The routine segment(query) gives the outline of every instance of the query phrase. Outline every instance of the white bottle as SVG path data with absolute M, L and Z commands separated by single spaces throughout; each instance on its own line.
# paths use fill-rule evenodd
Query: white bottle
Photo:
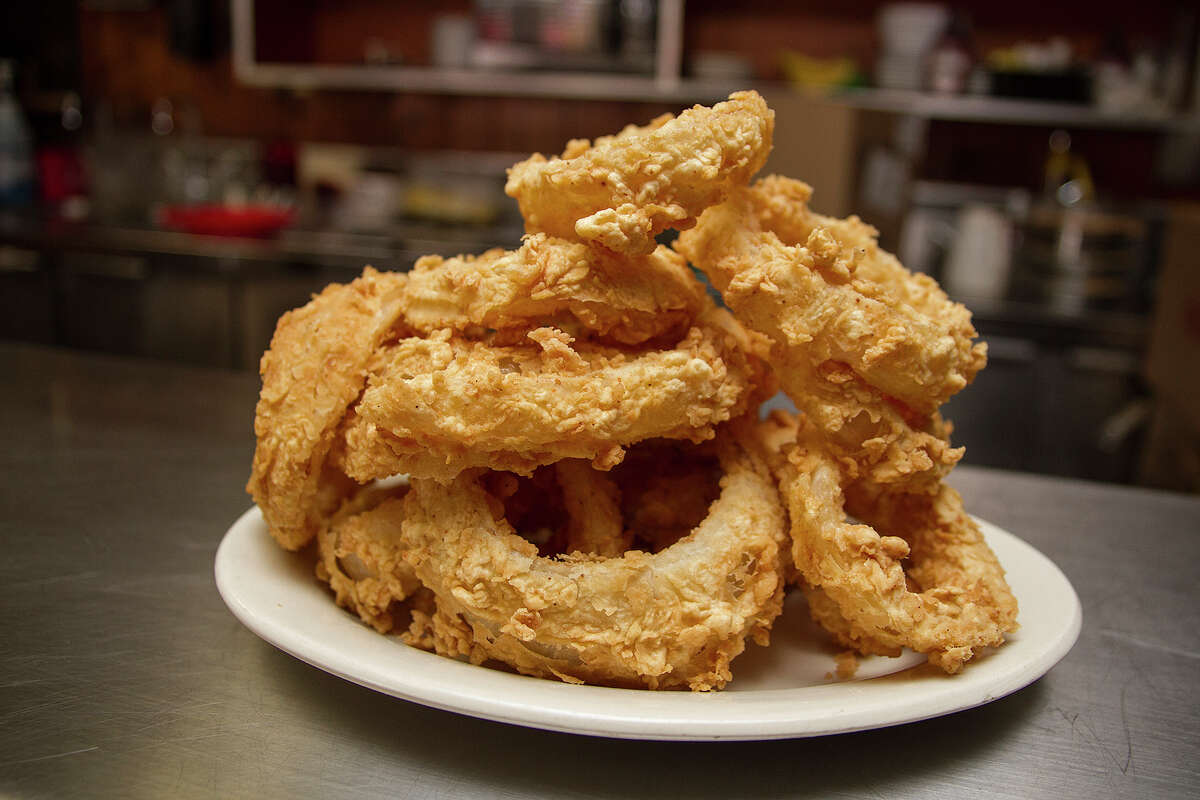
M 0 60 L 0 207 L 28 206 L 32 204 L 35 173 L 32 138 L 29 127 L 12 91 L 12 64 L 6 60 Z

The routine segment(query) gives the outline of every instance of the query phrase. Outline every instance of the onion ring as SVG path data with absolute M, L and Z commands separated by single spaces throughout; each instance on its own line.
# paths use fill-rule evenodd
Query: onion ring
M 852 650 L 861 655 L 876 655 L 895 658 L 902 654 L 902 647 L 895 644 L 886 644 L 868 636 L 845 617 L 841 609 L 822 589 L 810 585 L 799 579 L 800 588 L 805 596 L 811 618 L 827 632 L 839 646 Z
M 607 557 L 618 557 L 632 545 L 633 531 L 624 529 L 621 511 L 619 489 L 610 476 L 593 468 L 585 460 L 565 459 L 554 464 L 555 475 L 562 492 L 567 519 L 564 552 Z
M 959 494 L 943 484 L 932 494 L 900 493 L 877 486 L 854 483 L 844 495 L 841 485 L 842 475 L 835 460 L 826 453 L 814 425 L 802 421 L 797 441 L 776 464 L 781 491 L 791 522 L 793 561 L 807 584 L 821 591 L 832 605 L 817 597 L 815 610 L 818 621 L 832 620 L 833 631 L 842 643 L 867 652 L 884 652 L 906 646 L 929 656 L 929 661 L 949 673 L 958 672 L 978 648 L 1002 644 L 1005 634 L 1016 629 L 1017 606 L 1000 565 L 976 525 L 964 511 Z M 854 524 L 845 519 L 847 510 L 870 524 Z M 840 613 L 841 623 L 832 612 L 833 605 Z
M 647 253 L 655 249 L 655 236 L 668 228 L 688 228 L 704 208 L 719 201 L 730 188 L 744 183 L 765 164 L 771 145 L 775 115 L 756 92 L 738 92 L 712 107 L 695 106 L 675 118 L 665 114 L 644 127 L 628 126 L 616 135 L 598 138 L 593 146 L 586 140 L 572 140 L 561 156 L 549 160 L 539 153 L 509 169 L 505 192 L 517 199 L 528 231 L 542 231 L 564 238 L 595 242 L 617 253 Z
M 404 275 L 377 272 L 368 266 L 361 277 L 346 285 L 332 284 L 305 306 L 285 314 L 279 321 L 271 343 L 260 364 L 262 387 L 255 418 L 256 449 L 247 490 L 261 509 L 273 537 L 286 549 L 297 550 L 308 542 L 355 487 L 346 477 L 330 467 L 327 462 L 339 424 L 349 406 L 357 399 L 366 381 L 367 367 L 375 349 L 396 324 L 402 313 L 401 296 L 405 281 Z
M 827 434 L 831 447 L 852 477 L 878 483 L 909 483 L 930 489 L 959 459 L 963 451 L 950 448 L 937 407 L 969 382 L 986 361 L 986 345 L 971 343 L 976 334 L 966 308 L 950 301 L 927 276 L 914 276 L 875 244 L 874 231 L 856 219 L 837 220 L 812 213 L 806 205 L 812 191 L 801 182 L 772 175 L 747 188 L 735 190 L 724 203 L 706 210 L 695 228 L 681 234 L 675 246 L 708 276 L 740 319 L 773 340 L 772 363 L 788 396 Z
M 316 577 L 329 585 L 339 606 L 352 611 L 382 634 L 396 629 L 402 610 L 416 615 L 414 629 L 424 629 L 434 636 L 444 620 L 434 621 L 427 610 L 422 620 L 420 611 L 402 607 L 423 585 L 405 559 L 402 533 L 404 514 L 403 499 L 410 486 L 406 480 L 398 486 L 371 485 L 363 488 L 341 506 L 317 535 Z M 618 489 L 609 476 L 588 467 L 585 461 L 564 460 L 548 468 L 561 486 L 565 517 L 564 552 L 577 552 L 589 555 L 620 556 L 632 541 L 632 532 L 623 531 Z M 493 473 L 500 478 L 514 476 Z M 428 643 L 424 649 L 436 649 Z M 417 640 L 426 638 L 416 633 Z
M 937 490 L 938 483 L 964 455 L 964 448 L 951 446 L 949 439 L 951 427 L 938 412 L 922 417 L 864 383 L 843 364 L 828 361 L 816 368 L 805 361 L 790 360 L 788 351 L 772 347 L 772 361 L 785 391 L 793 401 L 823 432 L 828 447 L 850 479 L 915 492 L 932 492 Z
M 530 324 L 535 315 L 564 311 L 574 315 L 585 328 L 620 342 L 636 342 L 686 329 L 693 316 L 711 302 L 680 255 L 663 248 L 643 258 L 626 261 L 578 244 L 534 236 L 514 253 L 495 252 L 479 259 L 427 260 L 410 276 L 366 269 L 362 277 L 348 285 L 331 285 L 308 305 L 283 315 L 261 365 L 263 384 L 256 415 L 257 449 L 247 489 L 261 508 L 272 533 L 284 548 L 295 550 L 306 544 L 357 485 L 334 466 L 342 460 L 334 451 L 341 443 L 333 434 L 364 386 L 367 368 L 385 338 L 436 322 L 454 327 Z M 442 287 L 457 289 L 438 307 L 436 299 Z
M 552 558 L 538 557 L 537 549 L 493 513 L 493 502 L 475 475 L 465 473 L 447 486 L 416 479 L 405 501 L 404 539 L 411 549 L 405 553 L 423 583 L 436 594 L 440 610 L 460 618 L 467 627 L 459 641 L 472 643 L 459 653 L 477 661 L 495 658 L 526 674 L 618 686 L 704 690 L 721 687 L 730 679 L 729 662 L 744 649 L 747 636 L 764 643 L 782 600 L 781 548 L 785 542 L 783 515 L 773 481 L 750 436 L 724 426 L 713 444 L 724 472 L 720 493 L 703 522 L 688 535 L 656 555 L 632 550 L 615 559 L 577 554 Z
M 400 538 L 403 516 L 403 498 L 408 486 L 398 489 L 383 489 L 372 486 L 364 489 L 345 503 L 317 535 L 318 557 L 315 575 L 334 591 L 337 604 L 354 612 L 381 633 L 390 632 L 395 626 L 394 605 L 407 599 L 422 587 L 414 572 L 403 559 Z
M 875 244 L 874 231 L 856 219 L 838 220 L 812 213 L 806 206 L 812 190 L 801 182 L 773 175 L 732 193 L 725 203 L 706 211 L 696 228 L 680 235 L 677 247 L 708 275 L 732 307 L 769 329 L 774 339 L 789 349 L 803 350 L 810 363 L 843 362 L 866 383 L 920 413 L 929 414 L 969 382 L 986 362 L 986 345 L 973 343 L 976 334 L 965 306 L 950 301 L 927 276 L 914 276 Z
M 405 317 L 412 330 L 425 335 L 444 328 L 462 331 L 474 327 L 496 329 L 540 327 L 564 311 L 589 330 L 621 344 L 636 345 L 670 333 L 680 334 L 705 306 L 704 288 L 678 253 L 661 246 L 646 256 L 619 258 L 600 248 L 531 233 L 517 251 L 491 250 L 477 257 L 461 256 L 445 260 L 435 255 L 420 258 L 409 273 L 404 295 Z
M 759 345 L 723 310 L 711 308 L 671 350 L 630 351 L 584 342 L 573 346 L 570 336 L 548 327 L 527 334 L 535 344 L 501 347 L 451 337 L 446 330 L 428 338 L 406 338 L 381 350 L 361 400 L 343 425 L 339 465 L 360 483 L 401 473 L 448 482 L 464 469 L 479 467 L 529 474 L 535 467 L 567 458 L 590 458 L 598 468 L 609 468 L 622 460 L 625 445 L 649 438 L 681 438 L 699 442 L 712 436 L 715 425 L 740 414 L 751 405 L 763 373 L 752 353 Z

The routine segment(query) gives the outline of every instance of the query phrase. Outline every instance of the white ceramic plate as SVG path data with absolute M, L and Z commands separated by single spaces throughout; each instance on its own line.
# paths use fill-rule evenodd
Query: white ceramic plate
M 815 736 L 889 726 L 933 717 L 978 706 L 1009 694 L 1033 682 L 1064 657 L 1077 639 L 1082 618 L 1079 600 L 1065 576 L 1049 559 L 1011 534 L 980 520 L 985 536 L 1001 560 L 1021 607 L 1021 629 L 1001 648 L 979 654 L 959 675 L 948 676 L 924 663 L 924 657 L 909 652 L 897 659 L 863 658 L 853 680 L 833 679 L 835 647 L 811 622 L 797 592 L 774 625 L 770 648 L 751 646 L 734 663 L 735 680 L 724 691 L 711 693 L 657 692 L 570 685 L 462 663 L 408 647 L 392 637 L 380 635 L 334 604 L 331 593 L 313 577 L 310 561 L 277 547 L 270 537 L 257 507 L 246 512 L 227 532 L 216 554 L 215 575 L 221 596 L 237 618 L 263 639 L 312 665 L 369 688 L 424 705 L 511 724 L 590 735 L 659 740 L 750 740 Z

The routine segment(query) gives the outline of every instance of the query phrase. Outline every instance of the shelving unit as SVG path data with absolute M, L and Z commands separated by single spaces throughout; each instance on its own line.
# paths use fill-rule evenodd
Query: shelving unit
M 346 89 L 465 95 L 542 97 L 578 100 L 689 102 L 714 102 L 745 86 L 743 82 L 683 78 L 684 0 L 660 0 L 653 74 L 640 75 L 615 72 L 471 69 L 359 64 L 331 65 L 259 62 L 255 52 L 255 0 L 232 0 L 232 44 L 234 72 L 239 81 L 253 86 L 299 90 Z M 1121 130 L 1146 130 L 1190 134 L 1200 133 L 1200 114 L 1114 114 L 1081 104 L 970 95 L 939 95 L 921 92 L 883 89 L 861 89 L 839 93 L 828 98 L 834 103 L 861 110 L 887 112 L 929 120 Z M 776 93 L 791 90 L 786 83 L 759 85 Z
M 265 63 L 256 59 L 254 0 L 232 0 L 232 44 L 234 71 L 238 80 L 254 86 L 300 90 L 331 89 L 352 89 L 471 95 L 545 97 L 594 100 L 685 102 L 710 102 L 724 97 L 741 87 L 728 82 L 688 80 L 682 78 L 683 0 L 660 0 L 653 75 L 634 75 L 610 72 L 536 71 L 500 71 L 484 69 L 448 69 L 439 67 Z
M 1194 113 L 1187 115 L 1169 113 L 1126 115 L 1109 113 L 1092 106 L 1073 103 L 1016 99 L 978 95 L 940 95 L 922 92 L 879 89 L 864 89 L 840 93 L 831 98 L 833 102 L 862 110 L 888 112 L 930 120 L 1121 130 L 1143 130 L 1188 133 L 1200 133 L 1200 116 Z

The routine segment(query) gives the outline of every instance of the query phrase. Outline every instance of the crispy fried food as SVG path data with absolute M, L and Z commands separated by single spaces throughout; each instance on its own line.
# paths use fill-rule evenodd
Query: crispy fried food
M 948 299 L 928 276 L 911 274 L 876 244 L 874 231 L 856 218 L 838 220 L 817 215 L 807 207 L 812 190 L 800 182 L 772 175 L 749 187 L 733 190 L 726 201 L 705 211 L 694 229 L 682 233 L 675 246 L 708 276 L 741 321 L 773 340 L 772 363 L 787 394 L 826 432 L 832 448 L 851 475 L 879 483 L 935 483 L 962 455 L 950 447 L 935 409 L 969 382 L 986 361 L 986 346 L 974 343 L 969 311 Z
M 811 618 L 829 633 L 838 645 L 849 648 L 862 655 L 875 655 L 895 658 L 902 654 L 902 647 L 895 644 L 887 644 L 868 636 L 861 630 L 857 630 L 842 612 L 840 607 L 820 588 L 809 585 L 796 572 L 798 585 L 805 596 Z
M 607 557 L 618 557 L 631 547 L 634 531 L 625 529 L 621 509 L 621 493 L 612 477 L 582 460 L 565 459 L 554 464 L 555 475 L 562 494 L 566 516 L 564 552 Z
M 835 673 L 838 680 L 851 680 L 857 672 L 859 665 L 856 651 L 849 650 L 840 653 L 835 657 L 836 669 Z
M 729 662 L 744 649 L 747 636 L 763 643 L 781 606 L 783 584 L 779 552 L 785 541 L 782 509 L 771 476 L 743 427 L 724 426 L 712 444 L 724 472 L 720 494 L 701 523 L 688 535 L 656 555 L 637 550 L 608 558 L 577 553 L 550 558 L 539 556 L 537 547 L 517 534 L 505 518 L 496 516 L 497 501 L 475 474 L 462 474 L 449 485 L 417 479 L 405 501 L 404 539 L 411 549 L 406 555 L 421 581 L 436 594 L 440 613 L 462 620 L 458 628 L 443 621 L 438 639 L 441 653 L 468 656 L 472 661 L 499 660 L 526 674 L 618 686 L 704 690 L 721 687 L 730 679 Z
M 943 484 L 932 494 L 898 493 L 876 485 L 855 484 L 844 495 L 840 468 L 826 451 L 815 426 L 802 422 L 796 442 L 776 464 L 781 492 L 790 517 L 793 559 L 804 580 L 821 594 L 809 594 L 816 620 L 832 630 L 839 642 L 862 652 L 891 654 L 905 646 L 929 656 L 930 662 L 953 674 L 980 648 L 1002 644 L 1005 634 L 1016 629 L 1017 605 L 999 564 L 974 522 L 965 514 L 959 494 Z M 858 525 L 847 520 L 846 510 L 866 522 Z
M 586 458 L 602 469 L 620 462 L 624 446 L 649 438 L 680 438 L 698 442 L 711 436 L 715 425 L 742 413 L 749 405 L 762 370 L 752 352 L 757 345 L 727 312 L 711 307 L 681 341 L 666 350 L 631 350 L 584 342 L 575 344 L 563 331 L 545 327 L 528 333 L 530 344 L 503 347 L 452 337 L 445 331 L 428 338 L 407 338 L 382 348 L 372 367 L 367 389 L 343 428 L 339 463 L 347 474 L 361 482 L 401 473 L 448 482 L 466 468 L 481 467 L 527 474 L 536 467 L 566 458 Z
M 963 456 L 963 447 L 952 447 L 949 440 L 950 426 L 937 411 L 928 416 L 919 415 L 861 381 L 844 365 L 828 361 L 816 368 L 804 360 L 789 360 L 788 350 L 772 347 L 772 363 L 787 395 L 823 431 L 828 449 L 850 479 L 895 487 L 898 491 L 935 492 L 939 482 Z
M 807 206 L 812 190 L 802 182 L 772 175 L 732 193 L 725 202 L 707 211 L 695 229 L 682 233 L 676 247 L 701 268 L 737 312 L 767 329 L 784 348 L 801 350 L 812 364 L 844 363 L 866 383 L 918 413 L 929 414 L 969 382 L 986 362 L 986 346 L 972 342 L 976 335 L 966 308 L 949 300 L 928 276 L 911 274 L 875 243 L 875 231 L 854 218 L 839 220 L 818 215 Z
M 345 502 L 317 535 L 319 559 L 316 568 L 317 577 L 328 584 L 335 594 L 337 604 L 354 612 L 380 632 L 390 632 L 396 625 L 395 607 L 422 587 L 413 570 L 403 559 L 400 538 L 403 516 L 402 498 L 408 489 L 405 485 L 397 488 L 367 487 Z
M 686 450 L 671 441 L 660 440 L 645 443 L 631 450 L 620 466 L 611 473 L 619 488 L 622 514 L 634 538 L 633 546 L 653 552 L 659 552 L 690 533 L 703 519 L 709 507 L 719 497 L 720 464 L 714 459 L 697 458 L 690 448 Z
M 317 535 L 318 551 L 316 577 L 330 586 L 338 605 L 352 611 L 382 634 L 397 630 L 405 617 L 413 617 L 415 625 L 405 636 L 423 640 L 429 635 L 435 636 L 445 620 L 434 621 L 432 596 L 415 610 L 409 603 L 423 587 L 411 565 L 404 559 L 403 500 L 409 489 L 407 480 L 397 485 L 368 485 L 344 502 Z M 606 557 L 620 556 L 630 545 L 633 533 L 623 530 L 619 492 L 610 475 L 591 469 L 584 461 L 565 460 L 539 471 L 539 476 L 560 483 L 562 502 L 558 508 L 548 508 L 545 481 L 527 480 L 523 486 L 509 473 L 489 473 L 488 492 L 504 505 L 500 513 L 520 523 L 519 533 L 532 541 L 542 538 L 541 544 L 550 554 L 575 552 Z M 517 498 L 518 488 L 532 490 Z M 424 649 L 435 649 L 435 644 L 427 643 Z M 560 526 L 561 532 L 546 529 Z
M 493 510 L 495 516 L 505 518 L 516 532 L 537 546 L 540 555 L 551 556 L 577 552 L 589 555 L 618 556 L 630 547 L 633 535 L 624 529 L 620 492 L 611 475 L 593 468 L 585 460 L 565 459 L 552 465 L 539 468 L 526 478 L 509 472 L 488 471 L 481 474 L 479 479 L 488 495 L 500 503 Z
M 745 186 L 770 152 L 775 116 L 755 92 L 740 92 L 712 108 L 697 107 L 592 142 L 572 140 L 560 158 L 535 155 L 510 169 L 506 192 L 518 200 L 528 232 L 517 250 L 419 260 L 408 276 L 366 272 L 283 317 L 262 363 L 263 388 L 254 425 L 258 443 L 249 487 L 278 543 L 293 551 L 317 536 L 318 574 L 341 604 L 377 630 L 438 654 L 575 683 L 701 690 L 721 688 L 748 637 L 765 645 L 786 584 L 805 592 L 811 613 L 839 644 L 861 654 L 896 655 L 909 646 L 949 673 L 1016 628 L 1017 605 L 994 556 L 943 477 L 961 457 L 937 408 L 971 381 L 987 359 L 965 308 L 950 301 L 931 279 L 906 271 L 859 218 L 835 219 L 812 213 L 808 185 L 776 176 Z M 803 413 L 754 422 L 756 408 L 781 385 Z M 705 271 L 734 313 L 718 309 L 686 261 Z M 666 228 L 682 229 L 675 250 L 655 245 Z M 838 659 L 838 676 L 849 677 L 857 661 L 847 652 Z M 410 477 L 386 488 L 375 482 L 401 473 Z
M 368 363 L 373 353 L 401 316 L 401 295 L 406 277 L 393 273 L 380 273 L 368 267 L 360 278 L 346 285 L 331 285 L 308 304 L 281 317 L 269 348 L 259 365 L 263 383 L 255 419 L 257 446 L 247 488 L 260 508 L 273 536 L 286 549 L 297 550 L 310 540 L 355 486 L 343 475 L 328 467 L 327 459 L 346 409 L 357 399 L 365 383 Z
M 463 256 L 447 259 L 432 255 L 419 259 L 410 273 L 404 293 L 405 320 L 417 333 L 428 334 L 441 329 L 462 331 L 474 328 L 527 330 L 553 322 L 569 330 L 557 317 L 568 315 L 584 329 L 620 344 L 635 345 L 666 335 L 680 335 L 705 306 L 704 288 L 678 253 L 661 246 L 644 256 L 621 258 L 601 249 L 540 234 L 530 234 L 517 251 L 491 250 L 477 257 Z
M 594 145 L 585 140 L 572 140 L 562 155 L 548 160 L 539 153 L 509 169 L 505 193 L 517 199 L 528 231 L 543 231 L 560 237 L 598 243 L 615 252 L 628 254 L 649 253 L 655 248 L 655 236 L 668 228 L 688 228 L 703 209 L 721 200 L 729 188 L 743 184 L 763 166 L 771 148 L 775 115 L 756 92 L 739 92 L 711 108 L 696 106 L 674 118 L 666 114 L 643 127 L 629 126 L 616 135 L 598 138 Z

